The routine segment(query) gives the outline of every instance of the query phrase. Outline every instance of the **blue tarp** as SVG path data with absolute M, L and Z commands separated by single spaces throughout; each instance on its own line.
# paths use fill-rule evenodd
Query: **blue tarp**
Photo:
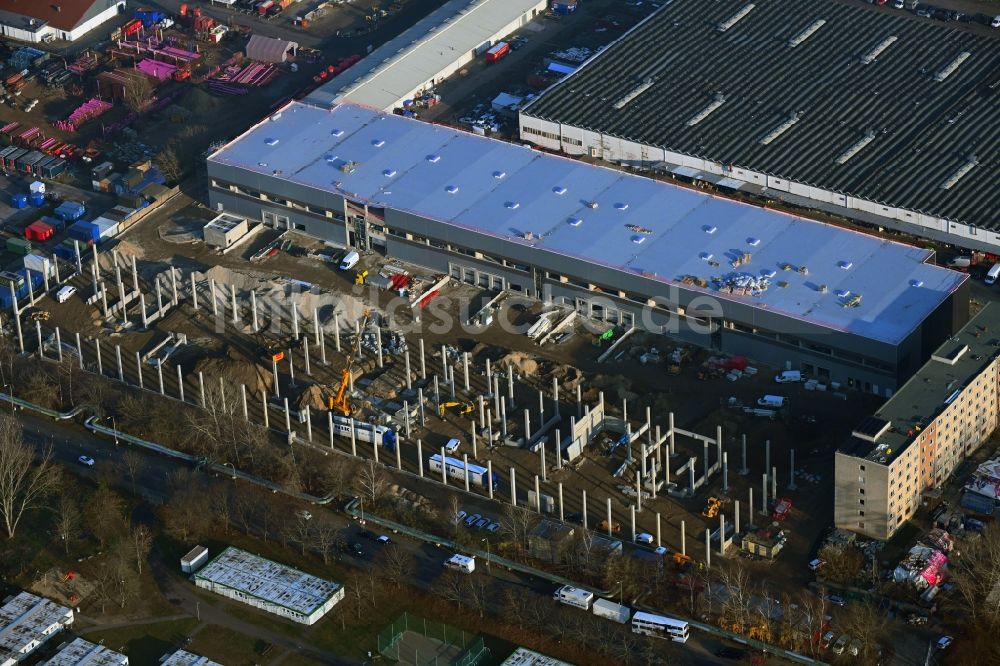
M 86 212 L 85 206 L 81 203 L 72 201 L 66 201 L 56 208 L 54 212 L 57 217 L 68 222 L 79 220 Z

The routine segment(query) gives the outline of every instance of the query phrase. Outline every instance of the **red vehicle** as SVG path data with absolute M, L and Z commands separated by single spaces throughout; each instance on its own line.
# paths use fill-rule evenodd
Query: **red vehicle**
M 275 4 L 272 0 L 266 0 L 256 6 L 257 13 L 262 16 L 267 14 L 268 10 Z
M 127 23 L 122 29 L 122 35 L 126 38 L 132 37 L 138 35 L 141 31 L 143 26 L 141 21 L 137 19 L 134 19 Z
M 486 52 L 486 62 L 495 62 L 506 56 L 511 51 L 509 43 L 505 42 L 499 42 Z
M 775 504 L 773 509 L 772 518 L 775 521 L 781 522 L 787 518 L 791 511 L 793 505 L 791 500 L 787 498 L 780 498 Z

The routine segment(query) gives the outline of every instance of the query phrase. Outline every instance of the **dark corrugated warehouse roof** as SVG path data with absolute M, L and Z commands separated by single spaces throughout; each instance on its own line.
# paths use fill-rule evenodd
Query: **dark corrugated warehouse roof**
M 525 115 L 570 125 L 891 205 L 988 228 L 1000 229 L 1000 42 L 905 13 L 892 14 L 830 0 L 675 0 L 526 108 Z

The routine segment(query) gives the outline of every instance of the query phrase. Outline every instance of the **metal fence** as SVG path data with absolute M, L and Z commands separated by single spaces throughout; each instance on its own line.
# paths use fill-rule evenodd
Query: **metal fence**
M 476 666 L 488 653 L 482 637 L 442 623 L 405 613 L 378 634 L 378 649 L 380 654 L 399 663 L 417 666 Z

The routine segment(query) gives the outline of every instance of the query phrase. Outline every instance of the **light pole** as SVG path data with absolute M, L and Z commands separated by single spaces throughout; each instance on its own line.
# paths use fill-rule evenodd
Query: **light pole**
M 118 434 L 115 420 L 114 416 L 109 416 L 109 420 L 111 421 L 112 427 L 114 434 L 114 442 L 118 447 L 119 443 Z
M 361 525 L 365 525 L 364 513 L 363 506 L 363 496 L 359 496 L 360 504 L 360 523 Z
M 617 583 L 619 587 L 619 605 L 623 605 L 623 583 L 622 581 L 618 581 Z
M 228 466 L 232 468 L 232 475 L 231 477 L 234 481 L 237 477 L 236 476 L 236 472 L 235 467 L 232 463 L 228 462 L 224 462 L 222 466 Z
M 13 416 L 15 412 L 15 407 L 13 391 L 13 387 L 11 383 L 4 384 L 4 389 L 10 389 L 8 394 L 11 407 L 11 412 Z
M 486 538 L 484 538 L 480 541 L 486 544 L 487 556 L 487 560 L 486 562 L 488 570 L 489 568 L 490 570 L 491 560 L 490 541 Z

